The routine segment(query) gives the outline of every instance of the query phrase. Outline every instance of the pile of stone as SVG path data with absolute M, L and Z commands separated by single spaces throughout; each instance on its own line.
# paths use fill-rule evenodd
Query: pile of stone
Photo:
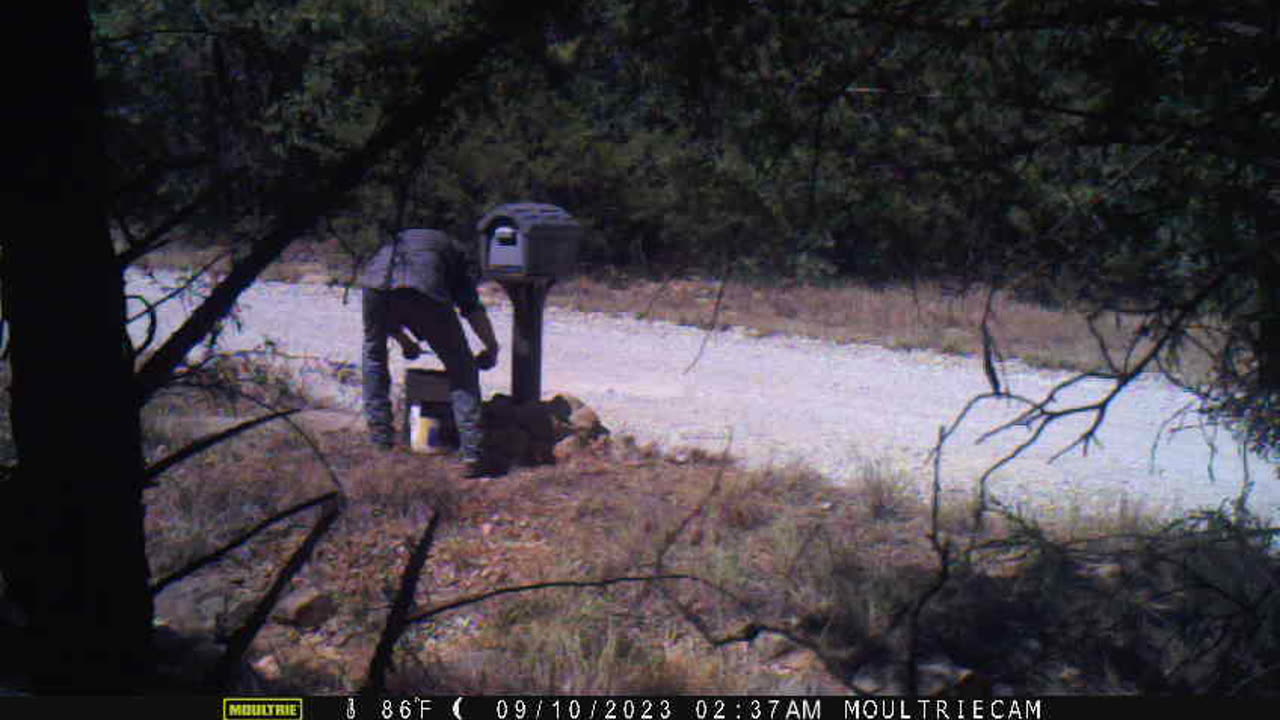
M 517 404 L 509 395 L 497 394 L 484 404 L 483 413 L 487 450 L 490 457 L 509 465 L 530 465 L 547 464 L 566 460 L 581 451 L 607 440 L 609 433 L 594 410 L 572 395 L 562 394 L 544 402 Z

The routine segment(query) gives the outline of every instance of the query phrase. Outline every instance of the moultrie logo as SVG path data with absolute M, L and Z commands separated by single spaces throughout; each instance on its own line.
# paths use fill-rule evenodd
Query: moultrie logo
M 303 716 L 303 700 L 299 698 L 223 698 L 222 720 L 301 720 Z

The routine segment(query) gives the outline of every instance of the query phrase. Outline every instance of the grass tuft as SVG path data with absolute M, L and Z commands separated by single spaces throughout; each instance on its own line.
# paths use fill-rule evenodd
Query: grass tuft
M 979 535 L 967 534 L 973 510 L 966 501 L 943 498 L 941 530 L 958 551 L 949 558 L 949 579 L 922 609 L 916 640 L 907 642 L 908 613 L 937 579 L 938 557 L 928 542 L 929 510 L 911 477 L 884 463 L 868 461 L 850 487 L 836 487 L 803 466 L 750 471 L 716 457 L 693 458 L 619 441 L 594 445 L 565 465 L 521 469 L 489 482 L 465 481 L 447 458 L 375 450 L 350 433 L 328 430 L 315 438 L 347 489 L 344 515 L 296 583 L 328 593 L 337 603 L 336 615 L 311 629 L 270 622 L 252 649 L 244 687 L 263 692 L 353 692 L 360 684 L 411 546 L 433 511 L 445 514 L 414 599 L 415 612 L 477 593 L 554 580 L 593 580 L 658 571 L 693 574 L 702 580 L 525 592 L 464 606 L 411 627 L 397 646 L 390 692 L 675 694 L 679 693 L 902 692 L 909 647 L 916 651 L 920 693 L 947 692 L 967 682 L 1004 694 L 1167 692 L 1269 694 L 1280 657 L 1280 564 L 1273 531 L 1248 518 L 1215 511 L 1162 523 L 1137 504 L 1119 507 L 1112 516 L 990 514 Z M 180 565 L 283 506 L 330 489 L 323 466 L 294 434 L 267 425 L 172 470 L 148 496 L 149 545 L 157 571 Z M 310 524 L 301 515 L 161 594 L 157 608 L 167 625 L 215 638 L 239 617 Z M 179 441 L 197 403 L 156 405 L 154 423 Z M 750 642 L 711 643 L 752 622 L 775 629 Z

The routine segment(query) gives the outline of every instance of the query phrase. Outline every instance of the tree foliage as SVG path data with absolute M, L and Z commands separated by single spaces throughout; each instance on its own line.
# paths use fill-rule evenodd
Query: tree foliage
M 527 197 L 568 206 L 592 227 L 584 261 L 662 271 L 688 269 L 817 279 L 853 276 L 875 281 L 925 277 L 986 284 L 1087 310 L 1133 312 L 1149 335 L 1168 339 L 1152 362 L 1204 396 L 1207 408 L 1263 450 L 1277 445 L 1274 389 L 1280 386 L 1280 265 L 1276 234 L 1277 11 L 1267 2 L 990 0 L 768 3 L 591 0 L 492 40 L 499 48 L 449 96 L 447 110 L 384 153 L 324 216 L 324 230 L 364 253 L 395 228 L 415 223 L 445 227 L 466 237 L 475 218 L 494 203 Z M 249 2 L 154 2 L 99 4 L 96 16 L 117 189 L 112 207 L 118 233 L 135 247 L 126 260 L 171 237 L 232 240 L 260 235 L 277 219 L 272 213 L 314 190 L 328 164 L 360 147 L 428 76 L 424 52 L 466 34 L 477 6 L 460 2 L 308 0 L 283 6 Z M 1178 355 L 1199 348 L 1217 360 L 1211 378 L 1181 378 Z
M 1143 330 L 1129 348 L 1106 348 L 1115 378 L 1158 368 L 1201 395 L 1210 414 L 1241 432 L 1258 451 L 1277 447 L 1276 392 L 1280 385 L 1280 250 L 1277 241 L 1278 11 L 1268 2 L 1015 1 L 734 3 L 662 2 L 635 4 L 601 0 L 551 29 L 545 47 L 498 68 L 463 101 L 448 141 L 423 149 L 423 182 L 411 193 L 430 214 L 464 220 L 480 205 L 515 196 L 534 196 L 571 207 L 595 225 L 589 259 L 599 262 L 757 272 L 813 279 L 849 274 L 873 280 L 927 277 L 988 284 L 1091 312 L 1115 311 L 1136 316 Z M 1196 350 L 1215 358 L 1211 376 L 1186 377 L 1178 358 Z M 1138 352 L 1145 341 L 1160 346 L 1154 355 Z

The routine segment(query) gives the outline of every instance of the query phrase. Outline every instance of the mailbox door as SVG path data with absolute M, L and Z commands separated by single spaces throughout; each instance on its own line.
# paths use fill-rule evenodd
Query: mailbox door
M 487 274 L 501 276 L 544 276 L 553 277 L 571 273 L 575 264 L 583 228 L 564 210 L 556 206 L 538 203 L 511 203 L 494 208 L 477 223 L 482 254 L 482 271 Z M 493 231 L 502 226 L 515 228 L 518 232 L 514 238 L 506 239 L 496 237 Z
M 524 233 L 518 232 L 513 236 L 506 238 L 498 237 L 495 233 L 490 233 L 488 260 L 489 270 L 496 272 L 517 273 L 523 273 L 526 269 L 526 259 L 525 250 L 526 242 Z

